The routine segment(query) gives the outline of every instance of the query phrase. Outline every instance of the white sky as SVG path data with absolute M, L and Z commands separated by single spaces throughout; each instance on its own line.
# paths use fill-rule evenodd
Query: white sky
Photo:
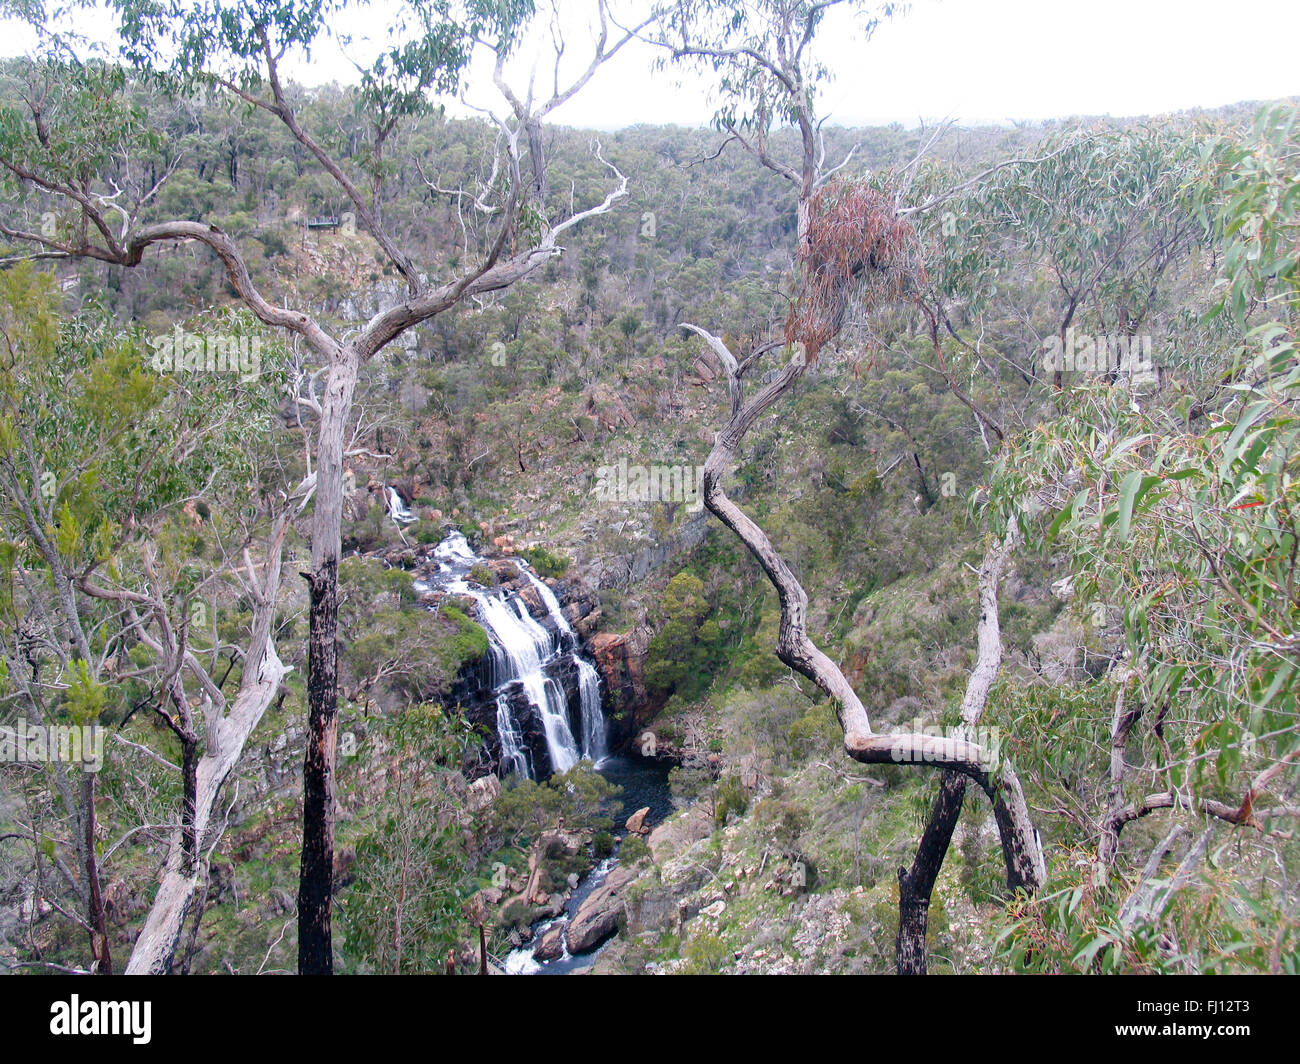
M 816 54 L 835 74 L 819 108 L 834 123 L 848 125 L 927 121 L 949 117 L 966 124 L 1096 114 L 1127 116 L 1300 95 L 1300 3 L 1289 0 L 1088 0 L 914 0 L 911 12 L 882 26 L 868 44 L 855 35 L 841 11 L 834 12 L 819 35 Z M 554 113 L 553 121 L 582 127 L 611 128 L 640 123 L 705 124 L 712 113 L 704 83 L 692 80 L 679 88 L 670 73 L 652 73 L 653 48 L 630 45 L 572 100 Z M 319 46 L 310 61 L 288 62 L 285 73 L 307 84 L 353 80 L 353 69 L 334 41 Z M 558 0 L 573 55 L 590 6 L 585 0 Z M 0 22 L 7 54 L 23 53 L 33 45 L 25 27 Z M 478 69 L 471 81 L 470 99 L 494 107 L 498 102 L 486 70 Z M 358 35 L 383 22 L 373 10 L 351 20 Z M 647 0 L 623 0 L 619 8 L 630 17 Z M 95 24 L 82 14 L 80 26 Z M 538 70 L 550 72 L 544 59 Z

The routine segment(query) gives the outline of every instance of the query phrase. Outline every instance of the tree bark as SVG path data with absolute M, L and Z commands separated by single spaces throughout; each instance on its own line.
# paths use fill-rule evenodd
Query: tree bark
M 338 635 L 338 566 L 340 561 L 345 438 L 360 364 L 355 348 L 347 346 L 329 368 L 321 407 L 317 446 L 316 496 L 312 533 L 312 569 L 307 578 L 309 590 L 308 729 L 304 766 L 303 844 L 298 897 L 299 974 L 333 974 L 331 907 L 333 884 Z
M 739 362 L 720 338 L 693 324 L 682 325 L 704 338 L 727 371 L 731 415 L 725 427 L 718 432 L 704 467 L 704 505 L 744 542 L 778 593 L 781 612 L 776 653 L 780 660 L 812 681 L 832 699 L 844 736 L 844 749 L 851 758 L 869 764 L 922 764 L 955 770 L 975 781 L 991 799 L 1001 838 L 1009 888 L 1036 891 L 1045 880 L 1046 870 L 1040 843 L 1013 766 L 968 738 L 914 734 L 874 735 L 866 709 L 840 668 L 807 635 L 808 595 L 763 530 L 726 495 L 720 482 L 735 462 L 738 446 L 752 424 L 782 396 L 804 372 L 807 363 L 798 354 L 747 403 L 743 399 L 743 375 L 760 355 L 778 345 L 760 346 Z M 963 704 L 963 721 L 970 726 L 977 720 L 1001 655 L 996 602 L 997 575 L 1014 538 L 1010 532 L 1000 545 L 986 552 L 985 567 L 994 567 L 992 579 L 981 579 L 981 653 Z M 995 654 L 991 670 L 983 659 Z
M 935 803 L 910 871 L 900 869 L 899 927 L 896 948 L 897 974 L 926 974 L 927 959 L 925 945 L 929 903 L 963 805 L 967 778 L 947 769 L 942 776 L 940 793 Z M 1000 667 L 1002 648 L 997 595 L 1001 572 L 1018 536 L 1014 522 L 1003 539 L 989 544 L 979 571 L 978 592 L 977 659 L 969 678 L 960 710 L 967 736 L 972 734 L 984 711 L 988 695 Z M 1008 858 L 1008 883 L 1023 881 L 1018 862 Z M 1014 822 L 1007 829 L 1016 830 Z
M 125 970 L 127 974 L 165 974 L 171 971 L 186 921 L 194 908 L 195 896 L 203 886 L 201 850 L 214 807 L 225 782 L 241 756 L 245 744 L 273 700 L 288 668 L 280 661 L 271 634 L 280 582 L 283 540 L 290 520 L 287 514 L 281 517 L 271 539 L 261 579 L 250 571 L 250 588 L 254 602 L 253 625 L 239 692 L 225 713 L 210 702 L 206 703 L 206 745 L 194 771 L 193 819 L 172 832 L 163 878 Z
M 94 803 L 95 775 L 83 770 L 81 789 L 85 835 L 85 869 L 88 891 L 88 914 L 90 929 L 91 948 L 96 974 L 113 975 L 112 957 L 110 952 L 95 844 L 95 812 Z
M 939 792 L 910 870 L 899 868 L 899 923 L 896 941 L 896 972 L 901 975 L 924 975 L 927 971 L 926 939 L 930 899 L 962 809 L 967 785 L 966 777 L 952 770 L 944 770 Z
M 307 745 L 304 768 L 303 842 L 298 899 L 299 974 L 332 974 L 331 901 L 333 886 L 334 806 L 334 776 L 336 743 L 337 677 L 337 562 L 329 562 L 309 575 L 310 614 L 308 698 L 309 708 Z

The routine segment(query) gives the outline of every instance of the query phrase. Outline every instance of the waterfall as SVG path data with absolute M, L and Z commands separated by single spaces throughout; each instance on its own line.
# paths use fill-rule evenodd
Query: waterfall
M 512 772 L 532 779 L 534 773 L 531 756 L 523 741 L 523 736 L 512 715 L 508 701 L 504 695 L 499 695 L 497 699 L 497 728 L 501 748 L 500 769 L 502 776 Z
M 388 486 L 387 493 L 389 516 L 397 523 L 410 523 L 416 521 L 416 515 L 410 512 L 394 487 Z
M 468 572 L 483 560 L 476 556 L 461 533 L 453 531 L 433 552 L 440 574 L 432 579 L 448 592 L 472 597 L 489 642 L 489 681 L 496 694 L 496 729 L 500 745 L 500 775 L 513 773 L 536 779 L 539 769 L 529 743 L 525 716 L 533 720 L 534 743 L 540 727 L 553 773 L 563 773 L 583 759 L 599 761 L 608 755 L 606 725 L 601 708 L 600 676 L 592 662 L 579 654 L 579 638 L 565 617 L 554 592 L 523 563 L 516 563 L 522 577 L 535 589 L 548 613 L 550 626 L 538 622 L 520 595 L 505 588 L 481 586 Z M 572 721 L 563 684 L 553 674 L 575 667 L 577 671 L 578 717 Z
M 584 755 L 598 762 L 607 755 L 607 743 L 606 724 L 602 711 L 598 673 L 593 664 L 581 657 L 576 657 L 579 671 L 579 685 L 581 713 L 582 747 Z M 577 636 L 565 616 L 553 591 L 529 569 L 525 569 L 524 573 L 538 592 L 558 630 L 563 634 L 570 645 L 577 646 Z
M 601 708 L 600 677 L 594 665 L 582 658 L 577 658 L 580 684 L 582 731 L 582 747 L 588 757 L 598 763 L 608 756 L 607 731 L 605 719 Z

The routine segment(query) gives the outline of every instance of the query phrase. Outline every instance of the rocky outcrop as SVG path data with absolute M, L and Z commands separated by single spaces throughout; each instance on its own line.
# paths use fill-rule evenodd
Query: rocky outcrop
M 543 933 L 537 946 L 533 952 L 533 959 L 539 962 L 547 962 L 560 959 L 564 953 L 565 944 L 564 929 L 562 924 L 551 928 Z
M 488 808 L 500 794 L 501 790 L 499 779 L 492 775 L 486 775 L 470 784 L 467 790 L 467 805 L 471 813 L 478 813 Z
M 593 950 L 617 931 L 619 918 L 625 909 L 622 894 L 623 888 L 639 876 L 635 870 L 620 866 L 613 870 L 601 885 L 581 903 L 569 926 L 567 935 L 569 952 L 574 955 L 579 955 Z
M 673 854 L 686 849 L 695 842 L 709 836 L 713 826 L 712 817 L 702 803 L 698 803 L 679 815 L 670 818 L 653 829 L 646 842 L 655 861 L 661 862 Z
M 596 633 L 588 641 L 588 651 L 601 674 L 607 693 L 607 708 L 610 748 L 617 749 L 629 743 L 654 716 L 660 706 L 650 699 L 644 680 L 644 667 L 647 659 L 651 630 L 643 625 L 625 633 Z

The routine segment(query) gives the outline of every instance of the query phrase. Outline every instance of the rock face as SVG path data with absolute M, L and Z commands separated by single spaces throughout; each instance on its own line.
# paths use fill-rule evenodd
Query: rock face
M 581 903 L 569 926 L 568 933 L 568 947 L 571 954 L 576 955 L 590 952 L 617 931 L 619 917 L 623 910 L 622 889 L 637 877 L 638 872 L 621 866 L 614 869 L 599 887 Z
M 595 633 L 589 640 L 588 651 L 601 674 L 607 693 L 607 723 L 610 749 L 618 749 L 631 741 L 660 707 L 651 701 L 645 686 L 643 672 L 647 657 L 651 631 L 645 627 L 638 627 L 627 633 Z
M 471 783 L 468 789 L 468 806 L 470 811 L 474 813 L 480 812 L 489 807 L 492 803 L 501 793 L 500 781 L 497 777 L 490 775 L 479 778 Z

